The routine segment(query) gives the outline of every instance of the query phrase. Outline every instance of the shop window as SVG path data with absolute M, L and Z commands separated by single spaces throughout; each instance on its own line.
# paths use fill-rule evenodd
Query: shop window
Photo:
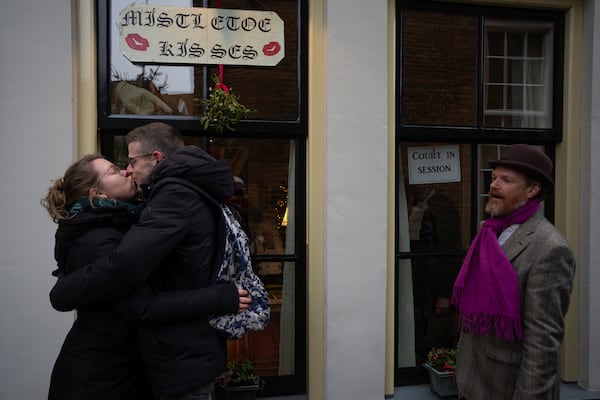
M 119 49 L 119 13 L 132 2 L 123 0 L 98 0 L 97 5 L 98 25 L 98 127 L 101 152 L 120 166 L 126 166 L 128 153 L 123 136 L 133 128 L 150 122 L 161 121 L 175 126 L 182 133 L 186 144 L 199 146 L 216 158 L 228 160 L 232 168 L 236 193 L 228 201 L 240 211 L 251 240 L 252 261 L 255 270 L 267 286 L 271 308 L 271 319 L 265 331 L 246 335 L 242 340 L 228 341 L 229 360 L 250 358 L 266 383 L 262 394 L 268 396 L 304 393 L 306 389 L 306 306 L 305 302 L 306 272 L 305 235 L 306 198 L 307 74 L 306 48 L 307 38 L 307 2 L 303 0 L 267 0 L 252 2 L 240 0 L 147 0 L 142 4 L 152 6 L 201 7 L 275 12 L 284 22 L 285 55 L 276 66 L 165 64 L 133 64 Z M 200 117 L 207 111 L 201 103 L 214 87 L 213 76 L 219 76 L 245 107 L 255 110 L 250 116 L 222 132 L 201 126 Z

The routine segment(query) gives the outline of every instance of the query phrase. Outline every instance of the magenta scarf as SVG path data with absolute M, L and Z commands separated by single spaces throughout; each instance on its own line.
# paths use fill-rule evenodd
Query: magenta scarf
M 452 297 L 452 303 L 458 307 L 460 327 L 463 331 L 479 335 L 488 336 L 493 326 L 496 337 L 508 340 L 523 340 L 520 311 L 520 293 L 517 273 L 498 242 L 497 236 L 506 228 L 514 224 L 521 224 L 526 221 L 536 213 L 540 206 L 538 199 L 533 199 L 510 214 L 500 217 L 492 217 L 484 222 L 482 228 L 472 242 L 455 282 Z

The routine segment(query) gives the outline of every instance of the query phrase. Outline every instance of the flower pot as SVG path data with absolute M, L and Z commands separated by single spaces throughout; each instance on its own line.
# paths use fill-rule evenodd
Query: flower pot
M 259 383 L 255 385 L 243 386 L 229 387 L 223 388 L 219 387 L 215 387 L 215 400 L 255 400 L 257 397 L 257 392 L 261 390 L 264 386 L 264 383 L 262 379 L 259 379 Z
M 435 393 L 441 397 L 456 396 L 458 393 L 454 372 L 442 372 L 437 370 L 426 363 L 422 365 L 424 366 L 428 372 L 431 391 Z

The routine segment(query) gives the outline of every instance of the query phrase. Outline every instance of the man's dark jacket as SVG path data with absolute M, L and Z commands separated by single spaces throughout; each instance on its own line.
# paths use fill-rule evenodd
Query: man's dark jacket
M 233 193 L 233 181 L 230 168 L 226 161 L 218 161 L 197 147 L 187 146 L 160 162 L 150 175 L 146 189 L 147 203 L 138 223 L 129 230 L 115 251 L 90 265 L 58 281 L 51 294 L 51 302 L 56 309 L 65 310 L 115 300 L 147 282 L 154 292 L 163 292 L 209 287 L 222 246 L 218 224 L 220 220 L 214 208 L 189 185 L 195 185 L 219 203 Z M 139 344 L 150 380 L 155 389 L 162 393 L 176 393 L 187 392 L 210 382 L 223 371 L 226 363 L 226 343 L 209 325 L 207 315 L 198 315 L 197 318 L 178 322 L 158 323 L 143 321 L 140 326 Z M 237 292 L 228 299 L 219 298 L 216 292 L 212 303 L 229 303 L 229 312 L 238 305 Z

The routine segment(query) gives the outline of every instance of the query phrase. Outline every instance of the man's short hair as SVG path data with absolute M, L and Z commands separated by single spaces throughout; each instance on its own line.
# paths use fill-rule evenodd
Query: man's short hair
M 157 150 L 161 152 L 165 158 L 174 152 L 184 147 L 184 141 L 179 131 L 172 126 L 162 122 L 154 122 L 135 128 L 126 134 L 125 138 L 127 145 L 133 142 L 140 142 L 141 152 L 150 153 Z

